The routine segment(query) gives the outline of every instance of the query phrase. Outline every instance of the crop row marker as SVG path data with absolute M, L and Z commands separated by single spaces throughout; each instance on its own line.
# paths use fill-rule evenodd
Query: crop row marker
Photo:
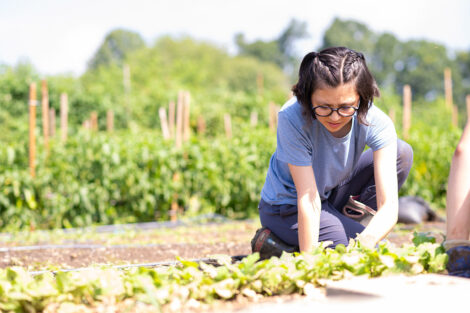
M 55 113 L 55 109 L 53 108 L 49 108 L 49 137 L 54 137 L 55 135 L 55 128 L 56 124 Z
M 66 93 L 62 93 L 60 97 L 60 119 L 61 135 L 61 139 L 64 144 L 67 140 L 68 130 L 68 96 Z M 54 128 L 55 130 L 55 125 Z
M 189 141 L 190 137 L 190 93 L 187 91 L 179 91 L 178 93 L 176 111 L 175 110 L 175 101 L 169 101 L 168 118 L 167 117 L 165 108 L 161 107 L 159 110 L 160 126 L 161 124 L 162 133 L 165 140 L 175 139 L 175 146 L 178 148 L 182 148 L 183 142 Z M 179 194 L 175 193 L 173 195 L 169 213 L 171 222 L 176 222 L 178 213 L 180 210 L 178 203 Z M 172 180 L 173 184 L 177 185 L 181 178 L 181 174 L 178 172 L 174 172 Z
M 114 129 L 114 112 L 110 110 L 108 110 L 106 114 L 106 128 L 109 133 L 112 133 Z
M 47 155 L 49 152 L 49 101 L 47 84 L 47 80 L 42 80 L 42 89 L 41 87 L 42 95 L 42 116 L 43 130 L 44 144 Z
M 168 117 L 167 119 L 166 111 L 164 107 L 159 108 L 159 112 L 160 124 L 163 136 L 165 140 L 175 138 L 175 147 L 181 148 L 183 142 L 188 141 L 190 137 L 190 94 L 186 91 L 179 91 L 178 94 L 176 112 L 175 111 L 175 101 L 169 101 Z
M 35 82 L 30 84 L 29 93 L 29 167 L 30 175 L 35 178 L 36 164 L 36 136 L 35 132 L 36 128 L 36 118 L 38 102 L 37 97 L 37 86 Z M 42 121 L 42 131 L 46 156 L 49 154 L 49 139 L 55 135 L 55 110 L 49 107 L 49 94 L 46 80 L 41 80 L 41 99 Z M 67 124 L 68 108 L 67 95 L 62 93 L 61 98 L 61 109 L 60 113 L 61 117 L 61 137 L 63 142 L 65 142 L 67 135 Z
M 271 101 L 268 105 L 269 107 L 269 127 L 272 132 L 276 132 L 277 125 L 278 121 L 278 114 L 280 110 L 281 107 L 279 105 L 273 104 L 275 103 Z
M 257 75 L 256 80 L 257 92 L 260 96 L 261 95 L 264 93 L 264 78 L 263 74 L 259 72 Z
M 35 131 L 36 125 L 36 108 L 37 104 L 36 97 L 36 83 L 31 83 L 29 91 L 29 163 L 30 173 L 31 177 L 35 178 L 35 167 L 36 145 Z
M 225 132 L 227 139 L 231 139 L 232 137 L 232 130 L 231 115 L 227 113 L 225 114 L 224 115 L 224 124 Z
M 406 141 L 409 137 L 409 130 L 411 126 L 412 98 L 412 93 L 411 88 L 408 84 L 403 87 L 403 137 Z
M 396 120 L 396 114 L 395 107 L 394 109 L 393 107 L 389 109 L 389 113 L 388 114 L 393 123 L 395 124 Z
M 467 117 L 467 121 L 470 121 L 470 95 L 467 95 L 466 97 L 466 101 Z
M 445 102 L 446 108 L 451 110 L 451 122 L 454 127 L 458 127 L 458 106 L 453 103 L 452 79 L 451 70 L 449 67 L 444 70 L 444 80 L 445 98 Z M 404 85 L 403 90 L 403 136 L 405 140 L 409 138 L 409 130 L 411 127 L 411 119 L 412 111 L 411 107 L 412 99 L 411 101 L 412 95 L 411 87 L 408 85 Z M 467 120 L 470 120 L 470 95 L 467 95 L 466 98 Z M 395 112 L 392 107 L 389 112 L 390 117 L 395 123 Z
M 452 124 L 456 127 L 458 127 L 458 108 L 457 106 L 453 104 L 453 88 L 451 70 L 450 68 L 446 68 L 444 71 L 444 79 L 445 99 L 446 107 L 452 110 L 452 118 L 451 116 Z

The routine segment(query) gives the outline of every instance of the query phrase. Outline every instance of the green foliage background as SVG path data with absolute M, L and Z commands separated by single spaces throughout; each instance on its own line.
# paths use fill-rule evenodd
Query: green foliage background
M 138 34 L 119 30 L 109 34 L 90 62 L 88 70 L 82 76 L 58 75 L 47 77 L 50 105 L 58 114 L 60 94 L 66 92 L 69 98 L 69 140 L 64 144 L 52 137 L 49 155 L 44 150 L 39 106 L 37 127 L 38 143 L 37 176 L 34 180 L 28 175 L 27 110 L 29 84 L 44 78 L 28 63 L 20 63 L 14 66 L 0 65 L 0 229 L 11 230 L 30 227 L 48 228 L 156 220 L 167 220 L 171 202 L 176 199 L 187 215 L 213 211 L 236 219 L 257 215 L 257 204 L 270 157 L 275 148 L 275 133 L 268 129 L 268 104 L 271 100 L 279 106 L 287 100 L 292 79 L 289 72 L 301 58 L 294 61 L 292 50 L 285 45 L 305 36 L 303 24 L 293 22 L 278 38 L 264 43 L 260 41 L 249 43 L 239 36 L 239 55 L 231 55 L 216 45 L 183 37 L 178 38 L 160 37 L 151 45 L 142 44 Z M 401 42 L 391 34 L 377 34 L 358 22 L 337 19 L 324 34 L 324 45 L 346 45 L 364 52 L 382 90 L 382 97 L 375 102 L 384 112 L 395 111 L 397 132 L 401 135 L 401 87 L 408 82 L 413 89 L 413 122 L 409 140 L 414 150 L 414 166 L 400 194 L 420 195 L 438 209 L 444 209 L 447 179 L 451 157 L 462 131 L 450 124 L 451 111 L 445 108 L 443 97 L 443 68 L 452 67 L 456 104 L 463 109 L 463 95 L 470 90 L 469 52 L 461 51 L 452 60 L 444 46 L 424 41 Z M 162 140 L 157 110 L 176 100 L 180 89 L 191 93 L 191 139 L 180 149 L 175 149 L 173 141 Z M 98 112 L 100 133 L 90 133 L 80 127 L 93 110 Z M 106 110 L 114 110 L 116 131 L 112 134 L 104 133 Z M 225 113 L 231 113 L 234 137 L 228 140 L 224 134 L 223 117 Z M 196 135 L 198 116 L 204 117 L 208 129 L 204 135 Z M 252 111 L 258 113 L 259 125 L 253 128 L 249 122 Z M 124 63 L 130 68 L 130 84 L 126 86 L 123 71 Z M 119 43 L 130 42 L 134 44 L 109 45 L 112 40 Z M 173 176 L 179 172 L 180 179 L 174 183 Z M 277 47 L 275 53 L 262 50 Z M 466 121 L 461 113 L 460 126 Z

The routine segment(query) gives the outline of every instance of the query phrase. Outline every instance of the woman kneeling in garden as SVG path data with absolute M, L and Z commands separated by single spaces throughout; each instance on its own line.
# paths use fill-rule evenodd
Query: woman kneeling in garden
M 300 66 L 298 83 L 293 87 L 294 97 L 287 102 L 278 113 L 277 148 L 271 158 L 259 205 L 260 218 L 262 227 L 252 239 L 253 252 L 259 252 L 263 258 L 278 254 L 283 251 L 309 251 L 320 242 L 333 241 L 332 247 L 341 244 L 347 245 L 352 237 L 369 246 L 374 246 L 390 232 L 397 221 L 398 211 L 398 191 L 406 179 L 412 164 L 412 148 L 406 143 L 398 139 L 392 120 L 373 104 L 373 99 L 380 95 L 376 82 L 368 70 L 363 54 L 344 47 L 335 47 L 306 54 Z M 369 210 L 373 213 L 366 227 L 358 221 Z M 370 149 L 364 151 L 366 144 Z

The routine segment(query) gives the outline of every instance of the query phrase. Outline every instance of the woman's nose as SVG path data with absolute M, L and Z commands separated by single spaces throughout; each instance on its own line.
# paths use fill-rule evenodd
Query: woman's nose
M 333 111 L 331 115 L 330 114 L 330 119 L 336 121 L 340 119 L 341 119 L 341 117 L 338 112 L 339 111 Z

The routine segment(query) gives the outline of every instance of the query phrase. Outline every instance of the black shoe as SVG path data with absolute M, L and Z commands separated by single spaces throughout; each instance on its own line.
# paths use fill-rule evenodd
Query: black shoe
M 293 246 L 289 245 L 284 242 L 267 228 L 263 227 L 256 231 L 255 235 L 251 241 L 252 253 L 258 252 L 260 255 L 260 259 L 267 259 L 273 256 L 280 257 L 284 251 L 289 253 L 298 252 L 299 248 L 297 246 Z
M 448 262 L 446 267 L 449 275 L 453 276 L 457 276 L 461 277 L 470 278 L 470 246 L 456 246 L 446 251 L 449 257 Z

